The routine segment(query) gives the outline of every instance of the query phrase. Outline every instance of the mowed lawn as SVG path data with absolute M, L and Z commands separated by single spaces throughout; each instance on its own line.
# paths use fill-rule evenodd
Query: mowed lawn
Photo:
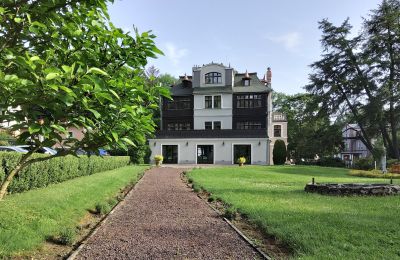
M 314 177 L 317 182 L 332 182 L 345 183 L 352 182 L 365 183 L 369 182 L 378 183 L 383 182 L 388 184 L 389 180 L 353 177 L 346 175 L 347 169 L 301 166 L 246 166 L 241 168 L 235 167 L 196 169 L 187 174 L 195 184 L 210 192 L 218 198 L 232 205 L 254 222 L 264 231 L 275 236 L 294 251 L 294 257 L 304 259 L 400 259 L 400 196 L 378 197 L 338 197 L 304 193 L 304 186 Z M 394 184 L 400 184 L 400 180 L 394 180 Z
M 130 183 L 136 182 L 139 174 L 149 167 L 145 166 L 129 166 L 113 170 L 99 173 L 70 180 L 59 184 L 55 184 L 45 188 L 33 190 L 23 193 L 10 195 L 6 197 L 4 201 L 0 201 L 0 258 L 16 255 L 23 254 L 28 251 L 36 249 L 41 246 L 48 236 L 56 235 L 63 229 L 67 227 L 75 228 L 88 211 L 88 209 L 94 209 L 96 203 L 104 201 L 117 195 L 119 191 Z

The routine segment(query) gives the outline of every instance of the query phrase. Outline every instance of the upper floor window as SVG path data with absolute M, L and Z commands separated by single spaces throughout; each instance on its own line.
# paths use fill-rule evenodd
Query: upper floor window
M 221 108 L 221 96 L 214 96 L 214 108 Z
M 218 130 L 221 129 L 221 121 L 215 121 L 213 122 L 214 130 Z
M 245 122 L 237 122 L 236 124 L 236 128 L 239 129 L 261 129 L 261 122 L 243 121 Z
M 205 96 L 205 108 L 212 108 L 212 96 Z
M 274 137 L 281 137 L 281 125 L 274 125 Z
M 243 81 L 243 85 L 246 86 L 250 86 L 250 79 L 244 79 Z
M 191 101 L 190 97 L 174 97 L 173 100 L 167 100 L 167 104 L 166 106 L 168 110 L 176 110 L 187 109 L 191 109 Z
M 245 95 L 238 95 L 236 101 L 237 108 L 257 108 L 262 107 L 262 100 L 261 95 L 257 94 L 247 94 Z
M 205 124 L 205 129 L 208 130 L 212 130 L 212 122 L 210 121 L 206 121 Z
M 191 124 L 188 122 L 172 122 L 167 124 L 167 130 L 171 131 L 172 130 L 190 130 L 191 128 Z
M 221 73 L 215 72 L 210 72 L 206 74 L 205 75 L 205 83 L 208 84 L 218 84 L 222 83 L 222 77 Z
M 203 106 L 207 109 L 216 108 L 221 108 L 221 96 L 217 95 L 219 96 L 205 96 L 204 99 L 205 105 Z

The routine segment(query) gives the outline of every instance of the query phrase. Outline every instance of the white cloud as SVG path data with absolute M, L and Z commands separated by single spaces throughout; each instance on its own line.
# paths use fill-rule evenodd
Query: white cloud
M 282 35 L 276 36 L 271 37 L 271 36 L 266 37 L 267 39 L 276 43 L 282 44 L 288 51 L 296 51 L 298 46 L 301 44 L 302 38 L 300 33 L 298 32 L 291 32 Z
M 165 54 L 166 57 L 172 62 L 174 66 L 176 66 L 180 63 L 181 59 L 185 57 L 187 55 L 188 51 L 187 49 L 182 48 L 178 48 L 174 43 L 170 42 L 169 42 L 165 44 L 166 49 Z

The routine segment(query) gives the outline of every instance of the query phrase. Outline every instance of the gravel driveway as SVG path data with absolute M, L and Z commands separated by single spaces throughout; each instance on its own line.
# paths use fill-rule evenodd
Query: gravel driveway
M 110 216 L 100 228 L 88 241 L 84 248 L 79 253 L 76 259 L 252 259 L 259 258 L 257 253 L 243 240 L 203 201 L 184 184 L 180 178 L 181 169 L 171 168 L 153 168 L 147 172 L 135 188 Z

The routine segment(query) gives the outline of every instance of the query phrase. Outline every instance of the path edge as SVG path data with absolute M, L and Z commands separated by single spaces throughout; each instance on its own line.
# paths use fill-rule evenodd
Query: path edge
M 255 250 L 262 256 L 264 260 L 272 260 L 273 258 L 268 255 L 260 249 L 257 246 L 253 241 L 241 232 L 239 228 L 238 228 L 230 221 L 226 218 L 222 216 L 220 212 L 209 203 L 197 193 L 193 191 L 193 188 L 191 188 L 187 179 L 186 175 L 185 170 L 183 170 L 180 175 L 181 175 L 181 179 L 187 186 L 189 188 L 196 194 L 198 198 L 199 198 L 215 212 L 217 213 L 219 217 L 223 219 L 237 234 L 245 241 Z
M 114 206 L 111 211 L 102 217 L 101 219 L 95 226 L 82 241 L 81 240 L 79 246 L 72 250 L 64 259 L 69 260 L 75 260 L 78 255 L 86 245 L 89 239 L 95 235 L 98 231 L 107 221 L 109 216 L 111 215 L 120 207 L 125 203 L 127 197 L 134 191 L 137 186 L 142 180 L 147 171 L 151 170 L 154 167 L 151 167 L 143 172 L 142 176 L 140 178 L 125 196 L 125 197 Z

